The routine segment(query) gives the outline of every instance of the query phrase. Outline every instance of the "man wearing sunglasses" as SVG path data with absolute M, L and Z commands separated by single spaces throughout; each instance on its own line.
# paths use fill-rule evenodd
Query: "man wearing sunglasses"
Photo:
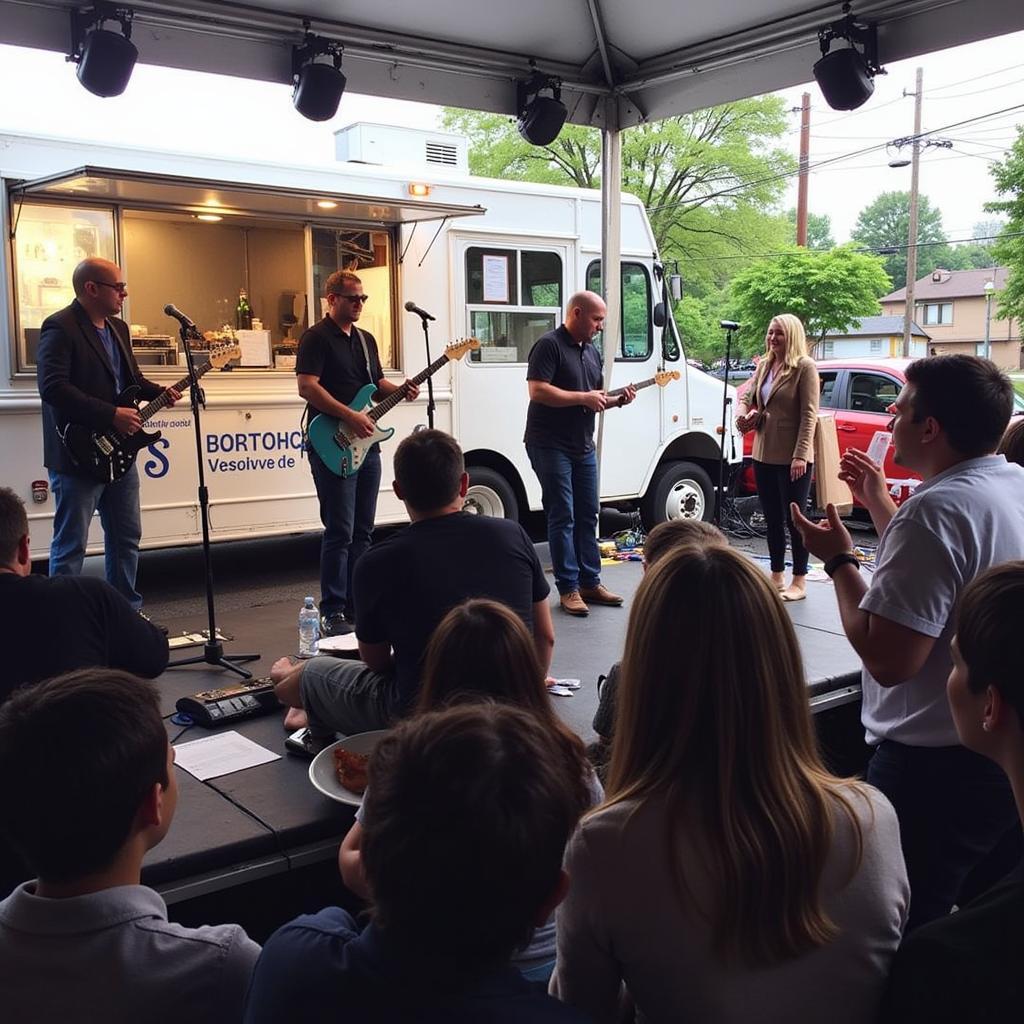
M 364 412 L 351 408 L 349 404 L 367 383 L 375 383 L 379 396 L 389 395 L 403 386 L 385 379 L 374 335 L 355 326 L 367 300 L 360 278 L 349 270 L 339 270 L 329 276 L 323 285 L 328 314 L 305 332 L 300 340 L 296 363 L 298 393 L 307 403 L 308 418 L 320 413 L 339 419 L 356 437 L 365 438 L 374 434 L 374 421 Z M 354 621 L 352 582 L 354 566 L 371 541 L 381 474 L 379 447 L 375 443 L 367 453 L 358 474 L 344 479 L 327 468 L 311 446 L 308 451 L 324 529 L 321 550 L 321 634 L 327 636 L 351 632 Z M 418 387 L 411 385 L 406 398 L 411 401 L 419 395 Z
M 49 567 L 50 576 L 81 574 L 92 515 L 98 510 L 104 534 L 106 580 L 139 612 L 143 601 L 135 586 L 141 528 L 138 473 L 135 465 L 118 480 L 106 484 L 98 483 L 77 465 L 60 439 L 69 422 L 100 430 L 114 429 L 128 435 L 142 428 L 137 408 L 116 403 L 120 392 L 130 385 L 138 385 L 144 400 L 156 399 L 166 389 L 143 376 L 132 351 L 129 329 L 119 315 L 128 290 L 119 267 L 106 259 L 90 258 L 78 263 L 71 277 L 76 298 L 69 306 L 47 318 L 42 324 L 37 359 L 37 380 L 42 401 L 44 458 L 56 504 Z M 171 397 L 175 402 L 181 395 L 171 388 Z

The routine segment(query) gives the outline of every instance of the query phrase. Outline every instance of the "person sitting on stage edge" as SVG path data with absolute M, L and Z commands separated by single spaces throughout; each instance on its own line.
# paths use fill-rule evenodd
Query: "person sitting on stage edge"
M 918 929 L 904 942 L 895 958 L 882 1019 L 885 1024 L 918 1020 L 939 1024 L 962 1024 L 967 1021 L 1008 1021 L 1019 1019 L 1024 1001 L 1024 976 L 1021 971 L 1021 951 L 1024 947 L 1024 873 L 1020 864 L 1010 877 L 954 914 Z M 953 668 L 947 683 L 947 692 L 957 732 L 964 746 L 996 762 L 1010 779 L 1019 816 L 1024 822 L 1024 682 L 1019 655 L 1019 636 L 1024 617 L 1024 561 L 1013 561 L 986 571 L 966 586 L 958 606 L 956 635 L 951 645 Z
M 657 524 L 643 540 L 643 566 L 644 572 L 665 554 L 680 547 L 690 545 L 701 547 L 709 545 L 728 546 L 728 540 L 722 532 L 712 524 L 695 519 L 676 519 Z M 621 662 L 616 662 L 599 684 L 599 702 L 591 725 L 599 738 L 588 751 L 588 755 L 603 774 L 607 761 L 614 729 L 616 696 Z
M 755 431 L 753 462 L 757 489 L 767 529 L 772 583 L 787 602 L 805 599 L 809 555 L 788 511 L 792 502 L 804 510 L 811 486 L 820 386 L 816 365 L 808 354 L 803 323 L 791 313 L 773 317 L 766 334 L 766 355 L 761 359 L 750 386 L 740 401 L 736 425 L 741 432 Z M 787 588 L 784 579 L 787 524 L 792 548 L 792 580 Z
M 272 668 L 280 701 L 293 707 L 304 707 L 308 715 L 310 745 L 313 750 L 332 740 L 335 732 L 350 734 L 385 728 L 410 711 L 418 694 L 422 658 L 433 631 L 449 609 L 471 597 L 488 597 L 508 605 L 524 621 L 532 636 L 542 668 L 547 671 L 555 642 L 548 597 L 550 589 L 533 546 L 523 528 L 512 521 L 474 515 L 461 510 L 468 485 L 462 452 L 454 438 L 438 430 L 422 430 L 404 439 L 394 453 L 395 493 L 404 502 L 412 524 L 367 551 L 357 567 L 354 581 L 360 661 L 321 656 L 293 666 L 282 658 Z
M 160 675 L 168 663 L 168 642 L 161 630 L 136 613 L 127 600 L 105 581 L 94 577 L 61 575 L 49 578 L 32 574 L 28 519 L 22 501 L 10 488 L 0 488 L 0 643 L 5 653 L 5 665 L 0 684 L 0 702 L 17 686 L 42 680 L 73 669 L 100 666 L 122 669 L 148 678 Z
M 436 629 L 425 654 L 421 688 L 414 714 L 422 714 L 458 704 L 488 699 L 519 707 L 533 716 L 533 728 L 563 755 L 565 778 L 579 780 L 577 791 L 581 814 L 603 800 L 603 790 L 586 758 L 583 742 L 556 714 L 546 687 L 533 640 L 518 616 L 504 605 L 487 599 L 472 599 L 451 610 Z M 547 982 L 555 963 L 555 924 L 553 918 L 537 928 L 529 945 L 515 954 L 512 959 L 529 980 Z M 361 850 L 364 816 L 361 806 L 339 852 L 340 871 L 347 888 L 366 899 L 369 895 L 362 869 Z
M 888 491 L 883 471 L 862 452 L 850 448 L 841 459 L 841 475 L 850 485 L 856 500 L 868 510 L 880 538 L 870 584 L 861 575 L 850 535 L 830 505 L 827 520 L 815 526 L 796 509 L 794 519 L 812 553 L 823 560 L 834 585 L 845 634 L 863 662 L 862 720 L 873 751 L 866 778 L 888 796 L 896 809 L 912 893 L 909 930 L 944 914 L 971 895 L 963 886 L 1017 823 L 1013 796 L 1003 772 L 988 759 L 960 744 L 946 694 L 954 610 L 964 586 L 988 567 L 1024 556 L 1024 469 L 994 454 L 1009 420 L 1014 396 L 1010 381 L 992 362 L 975 356 L 951 355 L 922 358 L 908 365 L 905 385 L 893 407 L 892 436 L 896 462 L 921 476 L 923 481 L 897 511 Z
M 0 829 L 37 875 L 0 903 L 0 987 L 4 1020 L 54 1024 L 85 1020 L 129 1024 L 144 1021 L 156 1024 L 228 1024 L 239 1019 L 259 948 L 237 925 L 190 928 L 168 922 L 166 904 L 157 892 L 140 884 L 142 859 L 169 831 L 178 798 L 173 757 L 153 684 L 116 670 L 87 668 L 18 691 L 0 709 Z
M 597 538 L 599 507 L 597 456 L 593 437 L 596 413 L 632 403 L 636 390 L 630 385 L 614 398 L 604 390 L 602 361 L 592 341 L 605 325 L 606 305 L 599 295 L 585 290 L 569 298 L 564 325 L 541 336 L 530 351 L 527 374 L 529 401 L 524 439 L 529 459 L 542 488 L 542 501 L 546 516 L 551 559 L 562 610 L 578 618 L 589 614 L 588 603 L 611 606 L 622 606 L 623 598 L 607 590 L 600 581 L 601 562 Z
M 327 1019 L 447 1024 L 582 1021 L 580 1014 L 548 997 L 540 985 L 527 981 L 508 960 L 561 900 L 570 882 L 561 868 L 565 845 L 580 816 L 579 778 L 566 774 L 563 752 L 537 726 L 534 714 L 505 705 L 484 703 L 424 714 L 401 724 L 378 744 L 370 758 L 362 849 L 363 866 L 372 901 L 371 923 L 361 932 L 349 913 L 335 906 L 290 922 L 271 936 L 256 967 L 246 1006 L 246 1024 Z
M 803 1021 L 870 1024 L 904 923 L 909 896 L 894 809 L 877 789 L 828 774 L 818 752 L 795 629 L 765 574 L 744 555 L 726 546 L 680 547 L 665 554 L 644 575 L 630 611 L 606 801 L 583 820 L 570 842 L 564 865 L 572 884 L 557 916 L 557 961 L 550 991 L 602 1024 L 619 1021 L 623 985 L 635 1005 L 637 1020 L 775 1024 Z

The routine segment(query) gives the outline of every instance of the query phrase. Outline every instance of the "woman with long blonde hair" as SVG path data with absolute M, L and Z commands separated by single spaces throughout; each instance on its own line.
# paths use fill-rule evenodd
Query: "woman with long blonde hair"
M 772 582 L 787 602 L 804 599 L 808 560 L 808 552 L 798 531 L 794 529 L 790 515 L 790 502 L 796 502 L 801 511 L 806 505 L 812 480 L 814 441 L 819 403 L 820 381 L 815 363 L 809 356 L 804 327 L 800 319 L 791 314 L 779 314 L 771 320 L 766 333 L 766 352 L 759 364 L 751 385 L 740 400 L 736 426 L 742 432 L 756 431 L 753 450 L 755 480 L 766 524 Z M 784 578 L 787 525 L 792 553 L 792 577 L 787 587 Z
M 584 819 L 566 854 L 571 890 L 558 915 L 558 956 L 552 991 L 599 1021 L 615 1021 L 623 982 L 643 1021 L 783 1022 L 828 1020 L 832 1024 L 864 1024 L 871 1020 L 906 918 L 908 891 L 895 814 L 885 797 L 869 786 L 837 779 L 823 767 L 816 746 L 799 648 L 791 622 L 767 579 L 748 559 L 728 547 L 684 547 L 668 554 L 646 572 L 631 611 L 622 670 L 606 802 Z

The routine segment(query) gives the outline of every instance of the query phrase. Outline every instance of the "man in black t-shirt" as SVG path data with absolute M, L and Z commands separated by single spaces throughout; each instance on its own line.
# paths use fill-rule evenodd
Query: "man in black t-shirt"
M 28 521 L 23 503 L 12 490 L 0 487 L 0 647 L 4 652 L 4 665 L 0 680 L 0 703 L 21 684 L 34 683 L 70 670 L 92 667 L 111 667 L 154 678 L 165 669 L 168 659 L 167 641 L 160 629 L 135 612 L 127 600 L 103 580 L 86 576 L 32 576 Z
M 524 439 L 531 464 L 541 485 L 552 563 L 562 609 L 573 616 L 587 616 L 587 603 L 620 606 L 624 599 L 608 591 L 601 583 L 597 528 L 599 510 L 598 467 L 593 435 L 596 413 L 633 402 L 635 390 L 630 386 L 613 399 L 604 390 L 601 357 L 591 342 L 603 328 L 606 312 L 605 302 L 596 293 L 585 291 L 571 296 L 564 325 L 538 339 L 530 353 L 527 376 L 530 400 Z
M 468 485 L 461 449 L 453 438 L 438 430 L 423 430 L 405 439 L 394 453 L 395 493 L 405 502 L 412 524 L 370 549 L 360 561 L 354 578 L 360 662 L 320 656 L 292 667 L 278 661 L 273 674 L 281 678 L 276 693 L 283 703 L 306 709 L 314 745 L 333 738 L 333 732 L 348 734 L 384 728 L 409 711 L 417 696 L 422 655 L 435 628 L 451 608 L 467 599 L 485 597 L 505 603 L 522 618 L 534 639 L 541 664 L 547 671 L 555 641 L 548 599 L 550 589 L 529 537 L 516 522 L 468 514 L 461 509 Z
M 329 275 L 323 287 L 329 313 L 301 336 L 295 368 L 299 395 L 306 400 L 308 417 L 322 413 L 341 421 L 349 432 L 360 439 L 374 435 L 374 421 L 364 412 L 350 406 L 361 388 L 370 382 L 376 385 L 378 395 L 385 396 L 407 385 L 407 400 L 418 397 L 418 387 L 407 380 L 404 386 L 385 379 L 374 337 L 355 326 L 367 297 L 362 291 L 361 280 L 353 272 L 341 270 Z M 350 632 L 354 621 L 352 581 L 356 563 L 371 541 L 381 474 L 379 445 L 372 445 L 356 475 L 344 478 L 331 471 L 310 446 L 308 452 L 324 530 L 321 549 L 321 633 L 328 636 Z

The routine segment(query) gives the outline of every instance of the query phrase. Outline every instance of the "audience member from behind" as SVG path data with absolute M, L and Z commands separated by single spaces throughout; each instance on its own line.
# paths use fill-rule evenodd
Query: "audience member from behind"
M 954 914 L 915 931 L 901 947 L 895 959 L 882 1020 L 887 1021 L 925 1020 L 939 1024 L 977 1020 L 1010 1021 L 1019 1019 L 1024 1001 L 1024 974 L 1021 970 L 1021 951 L 1024 947 L 1024 874 L 1020 866 L 1008 879 Z M 956 636 L 952 644 L 953 668 L 947 683 L 948 698 L 959 737 L 964 746 L 996 762 L 1009 777 L 1020 818 L 1024 822 L 1024 681 L 1019 658 L 1019 636 L 1024 617 L 1024 561 L 1013 561 L 985 572 L 965 588 L 958 611 Z
M 1024 415 L 1017 415 L 1009 424 L 997 449 L 997 454 L 1003 454 L 1007 461 L 1024 467 Z
M 883 472 L 861 452 L 847 451 L 841 469 L 857 500 L 868 509 L 880 538 L 870 584 L 861 576 L 850 535 L 830 506 L 827 521 L 815 525 L 798 513 L 795 517 L 809 547 L 832 577 L 845 634 L 863 662 L 862 717 L 868 743 L 874 747 L 866 778 L 888 796 L 896 810 L 912 893 L 909 929 L 948 913 L 954 905 L 982 890 L 979 877 L 998 878 L 1011 866 L 998 861 L 1017 819 L 1012 793 L 1003 773 L 987 759 L 960 744 L 946 695 L 955 607 L 965 585 L 989 567 L 1024 556 L 1024 469 L 994 454 L 1009 421 L 1013 403 L 1012 383 L 991 361 L 972 356 L 952 355 L 920 359 L 908 365 L 905 385 L 893 407 L 892 435 L 895 461 L 923 477 L 912 496 L 896 510 L 888 493 Z
M 0 903 L 0 985 L 4 1020 L 40 1024 L 91 1021 L 107 1024 L 147 1022 L 228 1024 L 241 1018 L 244 997 L 259 950 L 237 925 L 192 929 L 168 922 L 166 906 L 158 893 L 139 883 L 143 856 L 166 836 L 178 802 L 173 757 L 153 684 L 116 670 L 87 669 L 19 690 L 0 709 L 0 828 L 37 875 Z
M 76 668 L 103 666 L 127 670 L 143 676 L 156 677 L 165 669 L 168 659 L 167 639 L 160 630 L 134 611 L 128 601 L 103 580 L 84 576 L 32 576 L 28 519 L 21 499 L 10 488 L 0 488 L 0 642 L 6 662 L 0 683 L 0 702 L 20 684 L 39 681 Z
M 404 722 L 378 744 L 370 760 L 362 856 L 373 905 L 372 921 L 361 934 L 348 913 L 336 907 L 294 920 L 271 936 L 256 968 L 244 1016 L 249 1024 L 334 1018 L 355 1024 L 366 1021 L 467 1022 L 583 1021 L 581 1016 L 547 996 L 539 985 L 526 981 L 508 960 L 564 896 L 568 881 L 562 869 L 563 850 L 579 816 L 579 779 L 566 776 L 564 757 L 529 712 L 498 704 L 472 704 L 424 714 Z
M 426 652 L 421 691 L 414 713 L 420 714 L 486 698 L 521 708 L 533 717 L 533 727 L 562 756 L 565 778 L 575 784 L 580 814 L 601 802 L 605 793 L 587 761 L 583 742 L 554 712 L 533 641 L 519 617 L 501 603 L 477 598 L 454 608 L 440 623 Z M 514 955 L 514 961 L 528 979 L 547 982 L 555 963 L 555 925 L 553 917 L 536 930 L 528 946 Z M 343 842 L 339 856 L 340 870 L 347 887 L 367 899 L 369 894 L 362 868 L 363 808 L 358 809 L 355 822 Z
M 901 937 L 909 896 L 894 811 L 873 787 L 833 778 L 821 764 L 812 727 L 800 652 L 792 624 L 767 577 L 745 557 L 727 547 L 682 548 L 666 554 L 645 574 L 630 613 L 606 803 L 583 820 L 567 851 L 566 868 L 573 885 L 558 915 L 558 955 L 551 991 L 600 1022 L 616 1022 L 623 983 L 640 1018 L 653 1021 L 781 1022 L 829 1020 L 831 1024 L 865 1024 L 873 1019 L 892 955 Z
M 643 550 L 643 565 L 645 570 L 656 562 L 662 555 L 681 546 L 688 545 L 703 546 L 707 545 L 728 546 L 728 542 L 724 534 L 713 524 L 694 519 L 676 519 L 657 524 L 644 539 Z M 589 753 L 603 772 L 614 728 L 615 705 L 621 662 L 617 662 L 609 671 L 599 689 L 599 701 L 592 725 L 598 736 L 598 740 Z

